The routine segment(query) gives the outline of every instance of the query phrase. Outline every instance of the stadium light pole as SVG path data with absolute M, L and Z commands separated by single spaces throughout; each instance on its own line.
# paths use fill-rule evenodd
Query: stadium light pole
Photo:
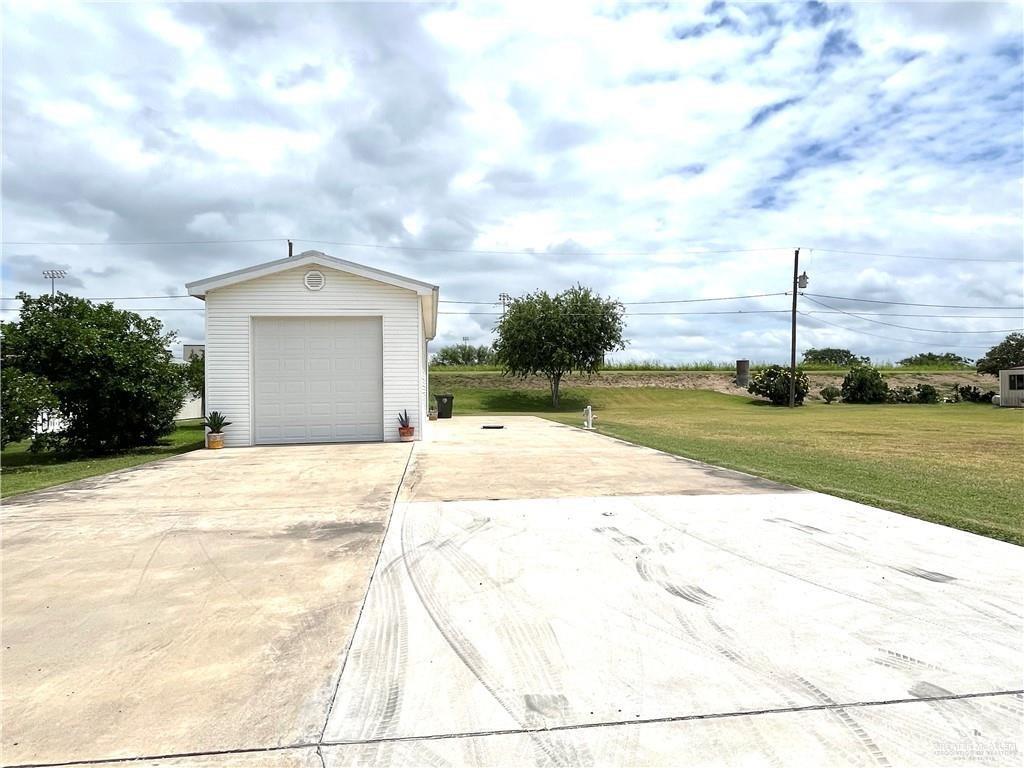
M 55 280 L 58 279 L 65 278 L 68 270 L 58 269 L 53 269 L 51 270 L 42 270 L 43 277 L 51 280 L 51 296 L 55 296 Z

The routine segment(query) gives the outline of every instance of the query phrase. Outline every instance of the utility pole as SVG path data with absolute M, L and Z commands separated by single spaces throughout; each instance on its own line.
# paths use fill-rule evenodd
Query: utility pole
M 795 392 L 797 341 L 797 306 L 798 288 L 805 288 L 808 283 L 807 273 L 799 274 L 799 263 L 800 247 L 794 250 L 794 263 L 792 293 L 791 349 L 791 360 L 789 390 L 789 408 L 795 407 Z
M 56 269 L 51 270 L 42 270 L 43 277 L 51 280 L 51 296 L 55 296 L 55 280 L 58 279 L 65 278 L 68 270 Z
M 288 248 L 288 256 L 290 259 L 293 255 L 293 244 L 290 238 L 287 242 Z
M 503 292 L 499 294 L 499 300 L 502 306 L 502 316 L 504 316 L 507 310 L 507 306 L 512 302 L 512 298 L 507 292 Z

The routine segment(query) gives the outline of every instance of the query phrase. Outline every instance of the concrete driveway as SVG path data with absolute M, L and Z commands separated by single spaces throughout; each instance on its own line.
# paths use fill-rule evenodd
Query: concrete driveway
M 409 445 L 303 446 L 201 451 L 56 489 L 4 500 L 2 533 L 3 597 L 2 633 L 3 764 L 35 764 L 288 746 L 319 741 L 344 656 L 410 452 Z M 270 765 L 294 758 L 274 755 Z
M 403 445 L 300 447 L 202 452 L 4 505 L 3 763 L 48 763 L 133 757 L 158 766 L 541 765 L 1017 765 L 1024 745 L 1022 561 L 1017 547 L 814 493 L 804 492 L 529 417 L 465 418 L 435 423 L 432 442 Z

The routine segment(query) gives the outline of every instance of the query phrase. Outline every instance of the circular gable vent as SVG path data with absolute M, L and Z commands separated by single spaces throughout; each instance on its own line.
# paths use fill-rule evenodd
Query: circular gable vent
M 320 271 L 312 270 L 306 273 L 304 277 L 304 284 L 307 289 L 314 291 L 318 291 L 322 289 L 325 283 L 325 277 Z

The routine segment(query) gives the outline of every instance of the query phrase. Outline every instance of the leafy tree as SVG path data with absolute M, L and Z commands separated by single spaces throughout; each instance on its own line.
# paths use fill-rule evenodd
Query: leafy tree
M 916 354 L 898 361 L 898 366 L 909 367 L 913 366 L 934 367 L 961 368 L 971 367 L 973 361 L 951 352 L 943 353 L 924 353 Z
M 175 417 L 183 402 L 186 386 L 180 367 L 174 363 L 167 347 L 175 340 L 175 333 L 166 333 L 156 318 L 144 318 L 135 313 L 63 294 L 33 298 L 22 292 L 20 320 L 2 325 L 3 361 L 5 370 L 12 368 L 46 378 L 58 402 L 63 428 L 55 442 L 60 450 L 100 453 L 153 444 L 173 429 Z
M 623 305 L 616 300 L 601 297 L 590 289 L 578 285 L 553 296 L 542 291 L 515 298 L 495 327 L 498 338 L 494 346 L 496 362 L 504 367 L 504 373 L 522 377 L 541 374 L 548 378 L 553 406 L 558 408 L 560 383 L 565 374 L 574 371 L 591 374 L 597 371 L 607 353 L 626 348 L 623 336 Z
M 841 390 L 837 387 L 833 385 L 827 385 L 821 389 L 819 393 L 826 404 L 830 404 L 839 398 L 841 394 Z
M 202 402 L 202 407 L 201 411 L 205 416 L 205 354 L 195 354 L 185 364 L 182 368 L 187 394 L 193 398 L 200 398 Z
M 468 344 L 447 345 L 435 353 L 432 359 L 432 364 L 436 366 L 465 366 L 490 365 L 494 363 L 494 350 L 486 345 L 475 346 Z
M 1015 332 L 1009 334 L 1004 340 L 992 348 L 981 358 L 977 362 L 977 372 L 997 376 L 999 371 L 1009 368 L 1024 365 L 1024 332 Z
M 5 367 L 0 378 L 0 448 L 4 448 L 10 443 L 20 441 L 33 436 L 35 427 L 46 414 L 57 410 L 59 403 L 45 378 L 29 373 L 25 373 L 13 367 Z
M 820 349 L 810 348 L 803 353 L 803 364 L 808 366 L 817 365 L 839 367 L 851 366 L 859 362 L 869 362 L 869 358 L 857 358 L 850 350 L 838 348 L 826 348 Z
M 748 385 L 748 392 L 767 398 L 774 405 L 788 405 L 790 394 L 790 369 L 777 365 L 771 365 L 755 374 L 751 379 Z M 809 383 L 806 375 L 799 367 L 796 371 L 795 384 L 795 404 L 802 405 L 809 390 Z
M 877 369 L 867 364 L 856 364 L 845 376 L 841 387 L 842 399 L 848 403 L 881 403 L 887 401 L 889 387 Z

